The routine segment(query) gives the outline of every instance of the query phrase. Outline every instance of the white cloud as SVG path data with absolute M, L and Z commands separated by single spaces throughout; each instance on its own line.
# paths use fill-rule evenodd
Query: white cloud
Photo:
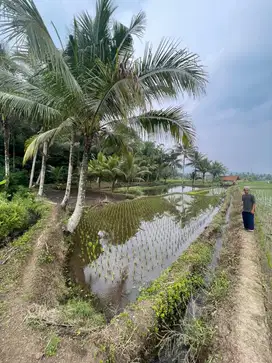
M 270 101 L 271 69 L 272 56 L 270 35 L 272 30 L 272 25 L 270 18 L 272 11 L 272 0 L 232 0 L 226 1 L 208 0 L 204 1 L 194 0 L 186 2 L 178 0 L 119 0 L 118 19 L 128 24 L 132 15 L 142 8 L 146 12 L 148 22 L 144 42 L 136 41 L 137 54 L 141 55 L 144 49 L 145 41 L 151 41 L 156 47 L 163 36 L 181 40 L 183 46 L 188 46 L 191 51 L 198 53 L 209 74 L 209 84 L 207 88 L 207 95 L 198 100 L 193 100 L 186 98 L 178 100 L 175 104 L 183 104 L 192 115 L 197 128 L 200 149 L 211 158 L 221 160 L 232 170 L 272 171 L 272 148 L 270 139 L 272 134 L 272 105 Z M 48 23 L 52 19 L 59 29 L 62 36 L 66 34 L 66 27 L 70 25 L 73 15 L 87 9 L 91 13 L 94 9 L 94 1 L 84 0 L 35 0 Z M 166 106 L 173 102 L 165 101 Z

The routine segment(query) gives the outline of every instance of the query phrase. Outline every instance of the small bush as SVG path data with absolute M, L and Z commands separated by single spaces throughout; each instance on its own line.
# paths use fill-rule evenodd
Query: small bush
M 23 170 L 21 171 L 19 171 L 11 173 L 10 176 L 8 188 L 8 190 L 7 190 L 10 195 L 13 195 L 14 194 L 23 187 L 25 187 L 25 189 L 28 185 L 28 175 L 27 171 Z
M 36 204 L 32 195 L 28 192 L 26 193 L 25 189 L 22 189 L 13 196 L 12 201 L 8 200 L 8 197 L 6 193 L 1 193 L 0 196 L 0 244 L 8 237 L 25 230 L 33 221 L 33 215 L 35 215 Z
M 48 357 L 52 357 L 56 355 L 59 344 L 61 340 L 55 333 L 53 333 L 50 338 L 48 342 L 46 347 L 45 348 L 45 356 Z
M 79 326 L 86 326 L 90 325 L 91 327 L 104 326 L 105 322 L 104 316 L 100 313 L 96 311 L 91 302 L 86 301 L 78 299 L 72 299 L 67 302 L 63 307 L 63 313 L 62 311 L 64 321 L 73 325 Z

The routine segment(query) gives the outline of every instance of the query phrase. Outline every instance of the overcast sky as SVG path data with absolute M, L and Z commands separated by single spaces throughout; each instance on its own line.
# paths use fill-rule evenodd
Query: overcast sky
M 231 171 L 248 171 L 272 173 L 272 44 L 271 40 L 272 28 L 271 16 L 272 12 L 272 0 L 192 0 L 188 1 L 180 0 L 116 0 L 118 20 L 128 24 L 132 15 L 143 9 L 146 13 L 148 22 L 144 42 L 136 41 L 136 52 L 141 55 L 145 41 L 150 41 L 156 46 L 162 37 L 178 38 L 182 40 L 182 45 L 188 47 L 192 51 L 198 53 L 209 74 L 209 84 L 207 88 L 207 95 L 195 100 L 180 99 L 179 104 L 183 105 L 191 114 L 197 129 L 199 149 L 211 159 L 216 159 L 223 162 Z M 39 9 L 48 25 L 52 19 L 58 29 L 62 38 L 66 36 L 74 14 L 80 13 L 83 9 L 93 13 L 95 6 L 95 0 L 36 0 Z

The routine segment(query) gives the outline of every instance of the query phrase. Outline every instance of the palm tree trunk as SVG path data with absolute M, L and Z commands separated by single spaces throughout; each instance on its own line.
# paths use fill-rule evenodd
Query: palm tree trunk
M 116 179 L 114 177 L 112 184 L 112 189 L 111 187 L 113 193 L 114 191 Z
M 33 158 L 31 171 L 29 183 L 29 189 L 32 188 L 33 184 L 34 175 L 35 171 L 35 167 L 38 151 L 39 150 L 37 150 L 34 155 Z
M 46 162 L 48 150 L 48 143 L 47 141 L 43 143 L 42 161 L 41 171 L 40 176 L 40 183 L 39 187 L 38 196 L 43 196 L 44 190 L 44 186 L 46 170 Z
M 129 179 L 127 182 L 127 194 L 128 194 L 131 182 Z
M 40 184 L 41 174 L 41 170 L 35 184 L 33 185 L 35 186 Z
M 73 162 L 74 144 L 74 132 L 72 132 L 71 137 L 70 149 L 69 158 L 69 162 L 68 171 L 66 188 L 64 197 L 61 203 L 61 207 L 65 209 L 68 203 L 70 197 L 72 181 L 73 167 Z
M 71 233 L 73 233 L 77 226 L 80 220 L 83 210 L 85 200 L 86 188 L 86 180 L 88 168 L 88 162 L 89 152 L 90 146 L 89 141 L 86 137 L 84 144 L 84 149 L 81 166 L 80 171 L 80 175 L 78 187 L 78 192 L 76 205 L 73 213 L 69 219 L 67 225 L 67 231 Z
M 10 162 L 9 151 L 10 135 L 9 124 L 7 119 L 3 116 L 2 117 L 3 128 L 4 144 L 4 148 L 5 166 L 5 172 L 6 186 L 8 186 L 10 175 Z
M 15 138 L 13 134 L 13 173 L 15 170 L 16 164 L 15 160 L 16 156 L 16 151 L 15 146 L 16 148 L 15 142 Z
M 184 155 L 183 160 L 183 172 L 182 170 L 183 176 L 183 186 L 185 182 L 185 163 L 186 159 Z

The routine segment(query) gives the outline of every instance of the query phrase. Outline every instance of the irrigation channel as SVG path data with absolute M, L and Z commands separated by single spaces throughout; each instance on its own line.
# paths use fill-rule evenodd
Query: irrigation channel
M 149 196 L 107 205 L 99 209 L 86 208 L 84 215 L 73 236 L 73 247 L 69 263 L 69 267 L 72 279 L 77 283 L 92 291 L 109 319 L 114 315 L 122 311 L 128 303 L 136 300 L 142 288 L 147 286 L 175 261 L 204 230 L 217 212 L 224 198 L 224 190 L 220 188 L 210 190 L 207 195 L 192 196 L 180 193 L 180 187 L 172 188 L 172 193 L 158 196 Z
M 232 197 L 226 214 L 225 219 L 225 223 L 220 233 L 217 237 L 212 259 L 210 263 L 207 268 L 207 272 L 204 278 L 204 287 L 194 296 L 192 296 L 188 304 L 184 317 L 181 317 L 181 321 L 177 326 L 177 333 L 182 333 L 182 331 L 179 331 L 184 324 L 180 324 L 184 320 L 187 324 L 194 319 L 197 319 L 201 317 L 203 313 L 203 309 L 205 306 L 205 302 L 206 292 L 210 285 L 212 281 L 214 274 L 215 268 L 217 267 L 220 256 L 221 249 L 222 249 L 224 233 L 230 222 L 230 215 L 232 204 Z M 174 342 L 171 350 L 167 350 L 167 353 L 164 349 L 159 350 L 159 356 L 152 360 L 150 363 L 162 363 L 185 362 L 190 362 L 189 353 L 191 348 L 187 346 L 182 346 L 176 347 Z

